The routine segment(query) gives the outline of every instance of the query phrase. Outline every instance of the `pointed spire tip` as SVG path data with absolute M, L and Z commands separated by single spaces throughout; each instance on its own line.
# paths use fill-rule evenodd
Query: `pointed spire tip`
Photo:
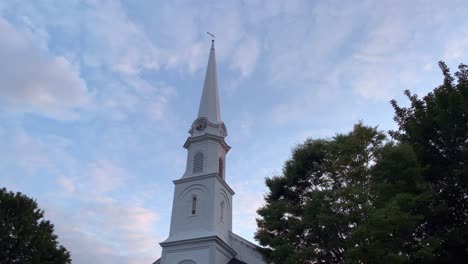
M 212 49 L 214 49 L 214 43 L 215 35 L 213 33 L 207 32 L 207 34 L 211 36 L 212 40 L 211 50 Z
M 214 39 L 213 37 L 207 68 L 206 73 L 200 105 L 199 109 L 198 118 L 203 117 L 207 118 L 210 122 L 214 123 L 218 123 L 221 121 L 220 114 L 219 100 L 218 89 L 218 84 L 216 68 L 216 64 L 214 44 Z

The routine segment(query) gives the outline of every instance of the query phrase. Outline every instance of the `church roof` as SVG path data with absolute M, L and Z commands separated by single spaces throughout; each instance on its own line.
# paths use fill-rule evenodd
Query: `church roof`
M 231 259 L 227 264 L 248 264 L 235 258 Z
M 203 117 L 207 118 L 210 122 L 215 123 L 221 122 L 219 102 L 218 89 L 218 85 L 216 65 L 215 51 L 214 44 L 214 40 L 212 40 L 212 45 L 210 51 L 209 59 L 205 78 L 202 96 L 201 98 L 198 115 L 198 118 Z

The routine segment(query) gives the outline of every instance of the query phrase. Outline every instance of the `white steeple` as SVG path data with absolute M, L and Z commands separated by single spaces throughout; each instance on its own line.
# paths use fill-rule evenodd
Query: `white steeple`
M 218 86 L 216 66 L 215 50 L 214 45 L 214 40 L 212 40 L 212 44 L 211 46 L 207 69 L 204 83 L 202 96 L 200 102 L 199 110 L 198 114 L 198 118 L 204 117 L 208 119 L 211 123 L 218 123 L 221 121 L 220 112 L 218 90 Z
M 227 134 L 226 128 L 220 117 L 220 113 L 214 42 L 213 40 L 211 47 L 198 116 L 192 124 L 189 131 L 190 135 L 183 146 L 187 149 L 187 160 L 185 172 L 181 178 L 173 181 L 175 186 L 174 191 L 169 237 L 159 244 L 163 247 L 161 259 L 156 262 L 162 264 L 220 264 L 233 263 L 264 264 L 254 245 L 232 233 L 232 213 L 234 192 L 227 183 L 225 175 L 226 157 L 230 147 L 225 141 Z
M 198 117 L 194 121 L 189 131 L 190 135 L 184 145 L 188 152 L 187 166 L 183 178 L 206 174 L 216 173 L 220 178 L 224 180 L 225 162 L 225 157 L 230 147 L 224 140 L 227 135 L 227 130 L 225 125 L 220 116 L 220 112 L 218 90 L 218 86 L 215 55 L 214 40 L 212 41 L 207 69 L 204 83 L 202 96 L 200 102 Z M 203 157 L 203 161 L 194 158 L 197 153 L 201 153 L 197 157 Z M 194 169 L 194 161 L 197 161 L 197 169 Z

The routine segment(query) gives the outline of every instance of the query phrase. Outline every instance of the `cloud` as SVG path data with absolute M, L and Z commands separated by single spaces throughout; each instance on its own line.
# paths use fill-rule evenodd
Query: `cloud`
M 211 12 L 213 6 L 209 4 L 165 3 L 156 3 L 150 16 L 135 16 L 128 12 L 130 3 L 122 3 L 118 1 L 94 1 L 83 11 L 84 21 L 84 28 L 87 33 L 85 53 L 91 67 L 103 67 L 121 74 L 136 75 L 149 70 L 158 71 L 162 69 L 175 70 L 192 73 L 205 67 L 206 60 L 209 50 L 209 44 L 206 32 L 206 27 L 214 31 L 217 36 L 217 61 L 228 61 L 245 76 L 252 72 L 259 52 L 257 42 L 252 37 L 243 39 L 247 32 L 243 23 L 239 5 L 234 3 L 218 3 L 217 12 Z M 138 10 L 145 15 L 145 10 Z M 154 4 L 148 4 L 150 9 Z
M 325 125 L 329 125 L 329 121 L 323 122 L 322 116 L 326 112 L 329 117 L 338 122 L 338 113 L 349 120 L 355 109 L 349 105 L 356 102 L 350 102 L 348 97 L 343 95 L 342 84 L 342 75 L 341 68 L 337 67 L 326 74 L 320 81 L 304 84 L 305 87 L 300 87 L 294 86 L 288 89 L 284 89 L 285 95 L 281 102 L 272 107 L 269 119 L 276 125 L 281 125 L 298 122 L 308 122 L 312 119 L 317 126 L 321 121 Z M 294 88 L 294 97 L 288 90 Z M 340 110 L 348 109 L 344 112 Z
M 0 66 L 0 101 L 4 101 L 10 110 L 26 112 L 37 112 L 48 117 L 59 119 L 75 119 L 79 117 L 79 110 L 85 108 L 92 98 L 87 89 L 85 81 L 79 76 L 79 72 L 72 66 L 68 60 L 61 56 L 54 56 L 43 52 L 40 48 L 35 46 L 28 34 L 18 31 L 4 19 L 0 17 L 0 35 L 2 35 L 2 40 L 0 43 L 0 56 L 2 59 Z
M 465 32 L 459 36 L 454 37 L 448 42 L 447 42 L 445 50 L 444 58 L 451 61 L 457 61 L 461 59 L 468 54 L 468 31 L 466 32 Z
M 167 105 L 170 99 L 175 93 L 174 88 L 161 81 L 155 82 L 147 79 L 147 72 L 157 72 L 163 67 L 170 67 L 174 62 L 170 50 L 157 46 L 142 26 L 131 19 L 122 5 L 120 1 L 94 1 L 82 12 L 85 18 L 83 26 L 87 34 L 86 47 L 83 51 L 84 56 L 89 60 L 88 66 L 101 75 L 103 80 L 113 80 L 102 83 L 97 96 L 102 103 L 98 107 L 100 116 L 122 121 L 139 116 L 157 121 L 165 119 L 167 112 Z M 190 63 L 190 60 L 184 60 L 183 63 Z M 182 56 L 176 51 L 175 55 Z
M 206 2 L 199 3 L 175 2 L 159 2 L 148 4 L 146 10 L 139 9 L 138 15 L 129 15 L 129 21 L 139 25 L 153 45 L 163 55 L 159 57 L 160 66 L 166 69 L 192 73 L 205 68 L 209 50 L 209 38 L 205 31 L 215 32 L 216 38 L 217 63 L 225 62 L 244 77 L 248 75 L 254 70 L 258 56 L 261 51 L 255 36 L 251 35 L 248 26 L 248 20 L 244 17 L 243 4 L 235 2 L 218 2 L 214 4 Z M 131 7 L 138 8 L 129 3 L 124 3 L 127 10 Z
M 251 184 L 253 183 L 241 183 L 235 184 L 231 187 L 238 192 L 236 194 L 234 197 L 234 211 L 233 215 L 234 219 L 234 224 L 235 228 L 241 232 L 243 232 L 252 234 L 252 230 L 256 230 L 257 226 L 256 221 L 257 215 L 256 211 L 265 203 L 263 198 L 264 192 L 258 188 L 259 184 L 257 183 Z
M 131 20 L 119 1 L 89 1 L 84 4 L 75 1 L 68 6 L 26 2 L 18 3 L 8 3 L 6 8 L 21 10 L 23 19 L 10 18 L 17 28 L 22 28 L 24 32 L 20 32 L 14 29 L 13 25 L 2 19 L 0 25 L 0 33 L 8 33 L 7 41 L 0 43 L 0 54 L 8 54 L 7 61 L 17 62 L 5 70 L 1 67 L 0 77 L 4 75 L 9 78 L 0 78 L 0 99 L 7 100 L 11 109 L 16 108 L 21 111 L 36 112 L 59 119 L 78 119 L 81 110 L 88 110 L 88 113 L 115 120 L 125 120 L 131 115 L 143 114 L 152 116 L 154 120 L 162 120 L 166 114 L 166 104 L 172 93 L 166 92 L 172 88 L 160 81 L 156 84 L 150 83 L 142 73 L 159 71 L 162 65 L 168 65 L 169 53 L 154 44 L 143 29 Z M 53 40 L 54 52 L 65 54 L 62 56 L 47 55 L 47 42 Z M 79 76 L 78 67 L 87 73 L 86 78 L 93 93 L 89 92 L 84 79 Z M 70 45 L 69 41 L 61 42 L 65 37 L 78 44 Z M 35 48 L 31 43 L 42 43 Z M 74 61 L 78 65 L 72 65 L 69 61 Z
M 84 170 L 75 172 L 79 174 L 70 177 L 60 176 L 57 180 L 60 186 L 71 193 L 58 193 L 55 199 L 41 200 L 40 204 L 45 206 L 46 217 L 52 221 L 56 227 L 60 242 L 71 252 L 74 263 L 88 263 L 92 258 L 94 262 L 107 263 L 114 260 L 118 263 L 150 263 L 155 260 L 160 252 L 157 243 L 163 239 L 158 233 L 156 224 L 159 219 L 159 215 L 154 208 L 147 207 L 144 202 L 147 198 L 152 199 L 154 197 L 147 197 L 147 193 L 143 193 L 144 197 L 140 197 L 139 193 L 125 194 L 122 188 L 128 184 L 131 178 L 125 170 L 109 160 L 102 159 L 91 162 L 84 166 Z M 54 200 L 63 200 L 65 194 L 66 200 L 58 203 Z M 65 205 L 73 203 L 72 207 Z
M 138 26 L 129 19 L 125 11 L 122 7 L 119 1 L 92 1 L 84 11 L 85 20 L 83 25 L 87 35 L 85 41 L 87 42 L 86 55 L 94 59 L 95 63 L 88 66 L 102 66 L 122 74 L 133 75 L 139 74 L 142 70 L 158 70 L 166 57 L 163 52 L 152 43 L 148 38 L 146 33 Z
M 106 158 L 97 159 L 79 157 L 72 151 L 77 145 L 64 138 L 51 135 L 36 135 L 18 128 L 14 130 L 8 129 L 2 135 L 0 158 L 6 162 L 1 164 L 2 175 L 0 179 L 1 184 L 14 190 L 20 191 L 37 199 L 40 207 L 46 211 L 45 217 L 53 223 L 60 241 L 72 254 L 73 263 L 152 263 L 160 253 L 160 247 L 156 244 L 164 239 L 158 230 L 159 212 L 145 202 L 155 200 L 153 187 L 142 186 L 121 164 Z M 79 146 L 80 152 L 84 146 Z
M 397 92 L 400 87 L 399 84 L 398 73 L 391 69 L 383 69 L 379 67 L 372 67 L 372 65 L 359 65 L 354 69 L 361 72 L 352 79 L 351 85 L 356 93 L 366 99 L 372 99 L 389 100 Z
M 165 97 L 158 97 L 156 101 L 152 102 L 149 107 L 149 112 L 151 117 L 156 120 L 160 120 L 164 118 L 165 108 L 166 108 L 167 100 L 166 101 Z
M 249 118 L 248 118 L 241 121 L 239 131 L 240 129 L 240 133 L 247 136 L 250 135 L 251 129 L 253 124 L 253 120 Z
M 162 237 L 158 236 L 156 232 L 156 223 L 159 217 L 157 213 L 137 203 L 121 201 L 111 202 L 94 202 L 80 203 L 71 210 L 53 205 L 46 205 L 46 217 L 54 223 L 61 243 L 71 252 L 74 263 L 152 263 L 160 254 L 157 242 L 162 241 Z
M 71 152 L 75 145 L 61 137 L 49 135 L 45 136 L 32 134 L 19 128 L 13 131 L 7 130 L 2 136 L 0 156 L 5 163 L 1 163 L 2 173 L 0 181 L 3 185 L 38 199 L 39 207 L 45 210 L 45 217 L 53 223 L 60 241 L 72 254 L 73 263 L 152 263 L 160 253 L 160 247 L 156 244 L 163 239 L 158 228 L 159 215 L 156 209 L 147 205 L 146 201 L 155 201 L 154 193 L 146 186 L 142 186 L 120 164 L 107 159 L 81 159 Z M 139 191 L 128 192 L 127 189 L 134 189 Z
M 57 181 L 65 193 L 70 194 L 74 192 L 76 188 L 74 182 L 69 178 L 64 176 L 60 176 Z
M 146 110 L 149 117 L 153 120 L 159 121 L 164 119 L 167 115 L 167 110 L 169 101 L 176 93 L 175 88 L 162 82 L 152 83 L 141 78 L 126 78 L 125 83 L 127 86 L 132 88 L 134 92 L 138 97 L 138 105 L 142 111 Z
M 120 167 L 115 165 L 111 162 L 107 160 L 98 160 L 89 164 L 88 173 L 85 175 L 81 176 L 80 183 L 83 192 L 89 192 L 97 196 L 105 196 L 110 192 L 124 186 L 124 183 L 127 177 L 125 171 Z
M 118 121 L 127 121 L 132 118 L 143 118 L 146 120 L 160 121 L 165 119 L 168 113 L 168 105 L 172 97 L 176 95 L 175 88 L 164 83 L 158 82 L 150 82 L 138 76 L 131 76 L 120 79 L 120 81 L 114 80 L 103 86 L 98 94 L 98 97 L 101 104 L 97 106 L 99 117 L 108 118 Z
M 170 94 L 153 94 L 153 102 L 147 102 L 137 89 L 136 82 L 149 82 L 148 75 L 162 70 L 177 71 L 183 74 L 192 73 L 204 68 L 209 50 L 209 43 L 205 33 L 208 27 L 217 34 L 217 58 L 220 63 L 226 62 L 242 79 L 250 76 L 255 69 L 261 50 L 256 36 L 249 34 L 248 25 L 244 22 L 241 3 L 217 3 L 217 12 L 212 12 L 213 6 L 209 4 L 164 3 L 150 4 L 144 8 L 131 2 L 111 1 L 93 1 L 81 2 L 77 1 L 72 3 L 50 5 L 38 2 L 7 3 L 5 9 L 7 13 L 13 10 L 23 14 L 24 19 L 19 21 L 9 18 L 24 28 L 31 28 L 45 36 L 43 42 L 46 47 L 49 40 L 53 45 L 54 53 L 64 54 L 59 60 L 62 68 L 74 68 L 65 62 L 72 61 L 85 72 L 88 85 L 93 94 L 85 93 L 86 97 L 71 93 L 77 103 L 70 106 L 74 111 L 63 112 L 55 107 L 53 113 L 71 118 L 77 118 L 79 108 L 91 103 L 89 109 L 93 115 L 95 110 L 100 117 L 119 121 L 126 120 L 134 114 L 146 114 L 156 121 L 164 120 L 167 114 Z M 42 102 L 42 108 L 52 107 L 49 102 Z M 65 104 L 67 100 L 55 100 Z M 70 83 L 62 86 L 73 87 Z M 126 81 L 133 78 L 133 83 Z M 43 101 L 49 97 L 42 97 Z M 30 109 L 31 113 L 37 109 Z M 69 112 L 76 114 L 69 116 Z
M 100 96 L 100 103 L 99 108 L 101 117 L 108 118 L 115 120 L 126 120 L 128 116 L 138 110 L 140 103 L 140 98 L 130 87 L 118 82 L 113 82 L 104 87 L 102 87 L 102 91 L 99 92 Z
M 430 61 L 434 64 L 443 57 L 461 60 L 466 52 L 466 25 L 455 22 L 466 12 L 465 6 L 456 12 L 446 6 L 437 4 L 427 5 L 415 2 L 382 2 L 379 6 L 371 1 L 356 1 L 351 4 L 324 4 L 319 2 L 301 6 L 300 10 L 293 9 L 294 19 L 279 7 L 279 11 L 271 12 L 275 19 L 262 17 L 269 22 L 271 29 L 266 36 L 265 50 L 266 68 L 270 87 L 271 97 L 282 98 L 271 110 L 271 121 L 275 124 L 298 123 L 318 112 L 326 112 L 335 121 L 343 119 L 354 120 L 353 115 L 370 115 L 367 113 L 359 113 L 360 104 L 384 103 L 393 98 L 398 98 L 402 91 L 409 88 L 421 92 L 426 92 L 434 86 L 432 75 L 427 66 Z M 322 120 L 319 115 L 316 120 Z
M 257 40 L 253 38 L 247 38 L 241 42 L 235 53 L 231 67 L 239 69 L 242 77 L 246 77 L 250 76 L 255 68 L 259 53 L 259 49 Z
M 24 176 L 36 175 L 39 171 L 51 173 L 56 173 L 64 168 L 70 168 L 74 167 L 74 161 L 67 151 L 67 148 L 70 146 L 71 142 L 65 138 L 53 135 L 41 137 L 36 136 L 20 128 L 14 129 L 9 126 L 2 137 L 2 141 L 0 155 L 1 159 L 5 162 L 2 165 L 6 167 L 16 165 L 27 174 Z
M 19 90 L 6 89 L 0 84 L 0 103 L 7 102 L 6 110 L 28 111 L 55 118 L 70 119 L 91 115 L 76 123 L 27 118 L 16 118 L 24 129 L 15 131 L 2 123 L 1 166 L 7 177 L 0 177 L 9 186 L 18 186 L 32 192 L 43 203 L 49 203 L 46 212 L 56 225 L 60 239 L 72 252 L 74 263 L 151 263 L 160 252 L 158 244 L 169 229 L 172 180 L 184 171 L 186 159 L 185 150 L 177 148 L 167 142 L 186 137 L 186 121 L 179 113 L 191 113 L 186 104 L 192 97 L 191 81 L 203 76 L 210 45 L 206 30 L 216 33 L 216 52 L 222 93 L 227 91 L 228 108 L 238 109 L 226 118 L 233 143 L 227 177 L 237 193 L 234 197 L 234 230 L 250 238 L 255 229 L 256 210 L 262 204 L 263 178 L 279 171 L 292 146 L 308 136 L 331 136 L 336 129 L 347 129 L 360 118 L 375 115 L 379 122 L 383 122 L 381 103 L 404 89 L 420 84 L 418 77 L 426 65 L 445 56 L 458 60 L 464 58 L 466 34 L 459 34 L 465 25 L 452 29 L 453 21 L 466 15 L 465 9 L 449 4 L 422 3 L 356 1 L 348 4 L 343 2 L 277 1 L 154 2 L 94 0 L 48 3 L 37 1 L 2 1 L 0 11 L 5 17 L 0 32 L 13 35 L 0 45 L 21 55 L 30 54 L 41 73 L 20 80 Z M 27 88 L 29 79 L 42 81 L 45 90 Z M 0 55 L 11 60 L 13 55 L 0 50 Z M 0 117 L 15 116 L 0 111 Z M 247 99 L 240 87 L 249 90 Z M 242 103 L 240 117 L 238 101 Z
M 424 63 L 423 69 L 426 71 L 433 71 L 434 67 L 434 64 L 430 63 L 426 63 L 425 65 Z

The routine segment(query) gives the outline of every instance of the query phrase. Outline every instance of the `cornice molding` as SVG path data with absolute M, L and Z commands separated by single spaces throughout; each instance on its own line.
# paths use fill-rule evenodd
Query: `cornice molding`
M 219 237 L 216 235 L 212 236 L 209 236 L 205 237 L 188 239 L 182 240 L 172 241 L 166 242 L 162 242 L 159 244 L 163 247 L 190 244 L 204 242 L 209 242 L 214 240 L 216 242 L 222 246 L 224 250 L 228 251 L 230 253 L 234 256 L 238 253 L 233 249 L 224 241 Z
M 176 180 L 173 181 L 174 184 L 177 184 L 192 181 L 200 180 L 202 179 L 216 177 L 221 183 L 233 196 L 235 193 L 227 183 L 226 181 L 221 178 L 218 174 L 219 173 L 208 173 L 210 174 L 205 174 L 191 177 L 187 177 Z
M 200 142 L 204 140 L 209 140 L 218 142 L 223 148 L 226 152 L 226 153 L 232 148 L 225 142 L 224 137 L 219 136 L 208 133 L 206 133 L 204 134 L 199 136 L 193 137 L 188 137 L 186 141 L 183 146 L 186 149 L 188 149 L 189 145 L 196 142 Z

